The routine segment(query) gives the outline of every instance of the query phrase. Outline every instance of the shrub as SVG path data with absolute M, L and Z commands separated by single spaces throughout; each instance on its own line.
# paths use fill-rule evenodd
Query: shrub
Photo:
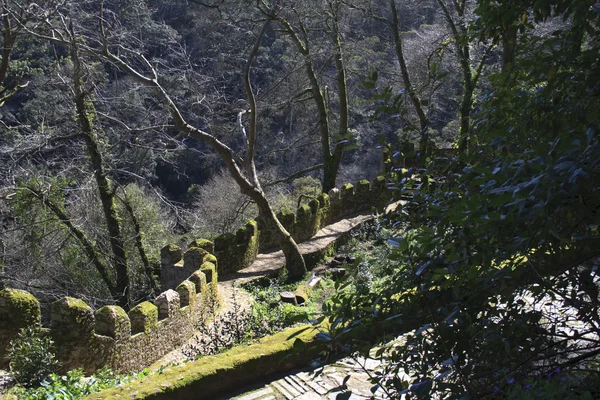
M 43 331 L 39 325 L 35 325 L 21 329 L 16 338 L 10 342 L 7 358 L 10 360 L 10 369 L 16 381 L 23 386 L 28 387 L 39 386 L 42 381 L 55 370 L 58 365 L 55 355 L 52 351 L 53 343 L 52 339 Z

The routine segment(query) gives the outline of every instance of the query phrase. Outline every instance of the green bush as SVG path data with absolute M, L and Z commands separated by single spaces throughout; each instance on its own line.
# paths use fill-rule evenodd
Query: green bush
M 7 357 L 10 363 L 10 369 L 16 381 L 21 385 L 25 387 L 32 387 L 40 385 L 43 380 L 55 370 L 58 365 L 55 355 L 52 351 L 53 343 L 52 339 L 38 325 L 22 328 L 16 338 L 10 342 Z

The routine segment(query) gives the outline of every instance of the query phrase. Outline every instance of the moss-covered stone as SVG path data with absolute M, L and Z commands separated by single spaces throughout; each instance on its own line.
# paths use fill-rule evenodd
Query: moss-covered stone
M 315 214 L 318 210 L 320 205 L 318 199 L 313 199 L 309 201 L 308 205 L 312 213 Z
M 201 265 L 205 256 L 209 254 L 205 249 L 197 247 L 192 247 L 185 252 L 183 257 L 185 270 L 190 272 L 198 269 Z
M 304 365 L 317 356 L 320 350 L 316 338 L 317 330 L 310 326 L 305 326 L 290 329 L 262 339 L 258 343 L 248 346 L 240 346 L 218 355 L 201 358 L 197 361 L 167 369 L 158 374 L 149 375 L 139 380 L 88 396 L 87 400 L 116 399 L 208 399 L 217 398 L 219 393 L 230 391 L 234 388 Z
M 216 267 L 213 263 L 209 262 L 204 262 L 201 267 L 200 270 L 206 277 L 207 284 L 208 283 L 210 283 L 214 285 L 217 285 L 217 276 Z
M 312 213 L 309 205 L 305 204 L 305 205 L 300 206 L 297 211 L 296 218 L 296 224 L 304 223 L 310 218 Z
M 279 220 L 286 229 L 290 230 L 293 226 L 296 220 L 296 214 L 293 212 L 285 210 L 284 210 L 277 214 L 278 221 Z
M 168 244 L 162 248 L 160 252 L 161 260 L 161 264 L 167 266 L 172 265 L 178 262 L 182 259 L 182 251 L 180 247 L 174 244 Z
M 133 308 L 129 312 L 129 318 L 131 322 L 131 329 L 133 334 L 140 333 L 142 332 L 147 334 L 158 326 L 158 307 L 148 301 L 144 301 Z
M 215 252 L 222 251 L 227 249 L 232 245 L 234 244 L 236 239 L 236 235 L 232 233 L 225 233 L 218 236 L 214 239 L 214 246 Z
M 357 184 L 356 190 L 356 194 L 363 195 L 367 195 L 370 191 L 370 184 L 368 180 L 365 179 L 361 179 Z
M 354 185 L 353 185 L 349 183 L 345 184 L 341 187 L 340 192 L 342 199 L 342 201 L 345 196 L 350 196 L 354 195 Z
M 185 307 L 189 305 L 195 300 L 196 296 L 196 285 L 189 280 L 184 280 L 181 284 L 177 286 L 176 290 L 179 295 L 180 299 L 180 306 Z
M 95 316 L 95 332 L 99 335 L 108 336 L 118 340 L 122 340 L 128 338 L 131 334 L 131 325 L 129 317 L 122 307 L 114 306 L 105 306 L 96 311 Z
M 51 320 L 51 328 L 64 334 L 71 336 L 92 335 L 94 328 L 94 313 L 91 307 L 82 300 L 70 297 L 66 297 L 52 303 Z
M 330 207 L 330 198 L 328 194 L 326 193 L 322 193 L 318 196 L 317 200 L 319 201 L 319 205 L 321 209 Z
M 212 254 L 206 254 L 203 259 L 203 263 L 206 262 L 210 262 L 216 265 L 214 266 L 218 266 L 217 265 L 218 260 L 216 256 Z
M 298 286 L 298 287 L 294 293 L 294 294 L 296 298 L 296 303 L 299 305 L 305 304 L 308 300 L 311 292 L 312 291 L 311 287 L 306 284 L 302 284 Z
M 210 253 L 214 253 L 214 246 L 213 242 L 207 239 L 195 239 L 188 245 L 188 249 L 194 247 L 200 248 L 205 250 Z
M 15 289 L 5 289 L 0 291 L 0 321 L 6 321 L 9 328 L 17 330 L 23 327 L 39 323 L 41 318 L 40 306 L 39 302 L 33 295 L 26 291 Z
M 239 244 L 244 244 L 248 242 L 251 238 L 253 234 L 252 228 L 248 229 L 248 227 L 244 226 L 243 226 L 236 231 L 236 243 Z
M 196 293 L 206 293 L 207 278 L 206 276 L 202 271 L 198 270 L 199 271 L 195 271 L 189 278 L 189 282 L 190 280 L 195 286 Z

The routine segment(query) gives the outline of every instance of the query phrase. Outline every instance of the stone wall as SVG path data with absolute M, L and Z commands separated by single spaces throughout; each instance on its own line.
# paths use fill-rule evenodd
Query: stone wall
M 192 246 L 206 248 L 214 245 L 214 253 L 219 261 L 218 270 L 220 274 L 226 274 L 238 271 L 251 265 L 259 252 L 269 251 L 278 248 L 274 226 L 260 219 L 257 221 L 249 220 L 246 225 L 234 233 L 226 233 L 215 238 L 214 243 L 203 239 L 197 240 L 188 246 L 191 249 L 182 255 L 182 250 L 176 245 L 167 245 L 160 254 L 163 261 L 161 268 L 161 283 L 163 288 L 172 288 L 176 285 L 190 273 L 190 269 L 186 267 L 186 257 L 191 257 L 190 252 L 199 253 Z M 384 177 L 380 176 L 371 183 L 366 180 L 359 181 L 356 185 L 348 184 L 344 185 L 339 189 L 332 189 L 328 194 L 324 193 L 313 199 L 309 203 L 298 208 L 296 212 L 284 212 L 277 214 L 278 218 L 283 225 L 291 234 L 297 242 L 302 242 L 311 238 L 322 228 L 345 217 L 387 205 L 389 198 L 389 194 Z M 202 241 L 202 247 L 193 243 Z M 203 257 L 198 253 L 197 258 Z
M 215 263 L 203 260 L 201 266 L 177 286 L 176 290 L 170 289 L 160 294 L 154 302 L 143 302 L 132 308 L 128 313 L 119 306 L 107 306 L 95 311 L 82 300 L 68 297 L 55 301 L 52 305 L 50 325 L 46 330 L 54 340 L 58 359 L 64 371 L 80 367 L 90 374 L 104 365 L 125 372 L 143 369 L 186 342 L 192 337 L 199 322 L 208 316 L 211 297 L 217 296 L 217 275 Z M 0 366 L 7 367 L 6 352 L 7 345 L 22 327 L 40 322 L 40 309 L 38 300 L 27 292 L 14 289 L 0 290 Z
M 208 315 L 210 299 L 217 296 L 217 276 L 246 268 L 254 261 L 259 251 L 277 248 L 273 227 L 261 221 L 250 221 L 236 232 L 218 236 L 213 242 L 203 239 L 194 240 L 184 253 L 177 245 L 167 245 L 161 251 L 161 286 L 164 291 L 152 302 L 142 302 L 128 312 L 117 306 L 108 306 L 95 311 L 82 300 L 66 297 L 53 303 L 50 324 L 46 329 L 55 342 L 57 355 L 64 371 L 80 367 L 90 373 L 103 366 L 126 372 L 142 369 L 188 341 L 193 334 L 198 323 Z M 371 183 L 365 180 L 359 181 L 356 185 L 348 184 L 319 196 L 294 212 L 279 213 L 278 218 L 299 243 L 309 239 L 322 228 L 345 217 L 386 205 L 389 197 L 384 178 L 379 177 Z M 22 327 L 41 322 L 39 301 L 28 292 L 14 289 L 0 290 L 0 367 L 7 367 L 6 348 Z

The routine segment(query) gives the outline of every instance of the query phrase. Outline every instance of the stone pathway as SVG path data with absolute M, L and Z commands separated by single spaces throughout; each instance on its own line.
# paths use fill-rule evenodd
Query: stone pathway
M 378 386 L 371 383 L 370 378 L 378 371 L 382 371 L 382 363 L 375 358 L 351 357 L 346 357 L 334 363 L 322 367 L 293 372 L 285 376 L 267 383 L 263 387 L 240 394 L 221 397 L 221 399 L 246 400 L 335 400 L 339 399 L 350 400 L 364 400 L 369 399 L 378 400 L 389 399 L 385 392 Z

